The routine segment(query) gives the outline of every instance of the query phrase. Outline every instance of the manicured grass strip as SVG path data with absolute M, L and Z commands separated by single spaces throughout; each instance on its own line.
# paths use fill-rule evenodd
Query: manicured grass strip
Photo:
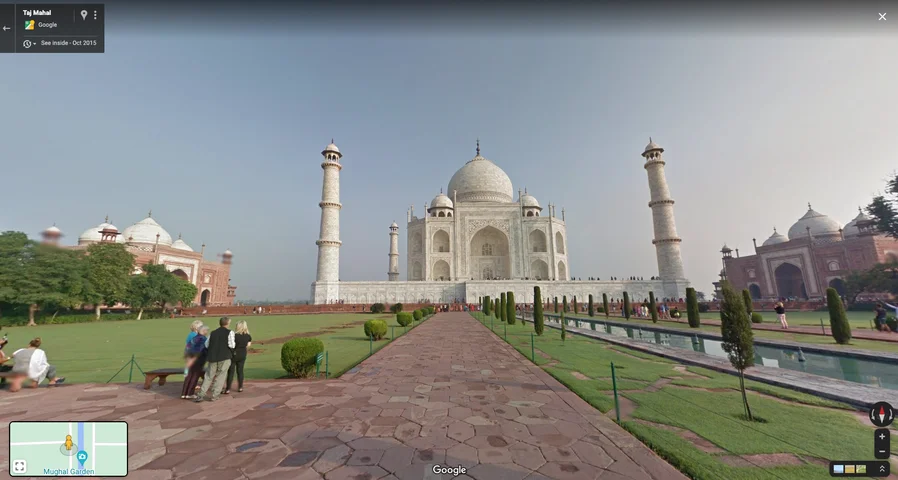
M 830 478 L 827 467 L 812 465 L 765 467 L 732 467 L 715 458 L 715 456 L 700 450 L 674 432 L 657 428 L 631 421 L 622 422 L 622 426 L 679 470 L 692 478 L 706 480 L 779 480 L 790 479 L 825 480 Z

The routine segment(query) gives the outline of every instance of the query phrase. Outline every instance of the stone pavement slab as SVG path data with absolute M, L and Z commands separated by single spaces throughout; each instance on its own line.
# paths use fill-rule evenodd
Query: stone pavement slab
M 387 346 L 339 379 L 316 381 L 283 380 L 247 382 L 244 392 L 224 395 L 217 401 L 197 404 L 180 399 L 180 385 L 176 382 L 144 391 L 141 385 L 108 385 L 80 384 L 11 393 L 0 390 L 0 417 L 6 420 L 129 421 L 129 478 L 145 479 L 196 478 L 221 479 L 432 479 L 469 478 L 477 480 L 540 478 L 627 478 L 639 480 L 686 479 L 678 471 L 465 313 L 440 313 Z M 8 432 L 0 432 L 0 470 L 9 471 Z M 463 475 L 434 473 L 434 466 L 465 469 Z

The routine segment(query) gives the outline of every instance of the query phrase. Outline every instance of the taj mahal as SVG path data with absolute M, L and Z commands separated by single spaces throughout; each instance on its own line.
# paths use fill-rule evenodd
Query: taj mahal
M 568 256 L 568 234 L 564 209 L 558 217 L 555 205 L 550 204 L 544 209 L 533 195 L 519 188 L 516 200 L 512 180 L 499 166 L 481 155 L 479 139 L 474 157 L 463 165 L 450 179 L 446 193 L 441 190 L 418 217 L 412 206 L 406 214 L 407 254 L 407 281 L 399 281 L 398 225 L 394 222 L 389 228 L 389 258 L 387 279 L 383 281 L 340 281 L 339 268 L 340 237 L 339 220 L 341 210 L 339 181 L 342 153 L 332 141 L 322 152 L 323 186 L 316 280 L 311 287 L 312 304 L 341 302 L 352 303 L 477 302 L 479 297 L 511 291 L 519 302 L 533 302 L 534 286 L 540 286 L 544 299 L 565 295 L 584 300 L 591 294 L 599 298 L 604 293 L 619 299 L 626 290 L 634 300 L 647 298 L 651 290 L 659 298 L 683 298 L 689 283 L 685 276 L 680 251 L 681 240 L 676 231 L 673 206 L 664 172 L 663 148 L 650 140 L 641 155 L 647 172 L 654 231 L 653 243 L 657 254 L 658 275 L 651 280 L 578 281 L 571 278 L 571 260 Z

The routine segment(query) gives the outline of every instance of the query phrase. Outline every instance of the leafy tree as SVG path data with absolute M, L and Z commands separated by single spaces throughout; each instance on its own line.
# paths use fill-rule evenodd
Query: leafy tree
M 69 308 L 79 305 L 85 284 L 83 253 L 48 245 L 38 245 L 31 242 L 26 247 L 25 255 L 28 260 L 24 265 L 23 273 L 16 283 L 17 303 L 27 304 L 29 313 L 29 325 L 35 325 L 35 312 L 49 306 Z
M 859 295 L 865 293 L 887 293 L 898 294 L 898 274 L 896 274 L 897 265 L 893 263 L 891 264 L 878 264 L 867 270 L 850 272 L 845 281 L 846 298 L 849 303 L 854 303 Z
M 198 288 L 190 282 L 177 277 L 177 276 L 172 275 L 175 280 L 177 293 L 175 299 L 176 303 L 180 303 L 181 307 L 189 307 L 194 301 L 198 292 Z
M 606 293 L 602 293 L 603 302 L 603 306 L 604 312 L 606 317 L 608 317 L 610 312 L 608 298 Z
M 132 275 L 129 280 L 129 286 L 126 294 L 122 301 L 138 311 L 137 319 L 141 320 L 144 309 L 151 308 L 165 309 L 166 304 L 174 304 L 189 305 L 195 299 L 197 292 L 197 287 L 185 280 L 179 278 L 167 270 L 164 265 L 156 265 L 151 263 L 142 267 L 143 273 L 138 275 Z
M 391 313 L 397 314 L 403 311 L 403 304 L 401 303 L 395 303 L 390 306 L 390 309 Z
M 743 302 L 746 307 L 747 314 L 748 314 L 750 318 L 753 310 L 752 300 L 751 295 L 748 289 L 743 289 L 741 293 Z
M 491 314 L 492 301 L 490 296 L 486 296 L 484 297 L 483 306 L 483 311 L 484 315 L 488 316 L 492 315 Z
M 695 289 L 689 286 L 686 291 L 687 313 L 688 321 L 691 328 L 698 328 L 700 325 L 700 315 L 697 297 L 697 293 Z
M 500 321 L 505 322 L 506 320 L 506 301 L 507 303 L 506 296 L 506 292 L 501 292 L 500 295 L 499 307 L 497 311 L 497 316 Z
M 866 208 L 868 214 L 873 218 L 877 230 L 886 235 L 893 238 L 898 238 L 898 209 L 895 208 L 898 203 L 898 174 L 895 174 L 886 184 L 886 193 L 873 198 L 872 202 Z
M 734 291 L 728 282 L 724 281 L 722 287 L 721 321 L 722 347 L 727 354 L 731 364 L 739 373 L 740 385 L 746 416 L 749 420 L 753 419 L 745 391 L 744 376 L 744 370 L 754 365 L 753 334 L 749 318 L 741 296 Z
M 534 290 L 534 330 L 536 334 L 542 336 L 544 329 L 544 320 L 543 307 L 540 287 L 535 285 Z
M 624 314 L 625 318 L 629 320 L 631 313 L 631 309 L 629 296 L 627 292 L 623 292 L 623 306 Z
M 554 313 L 559 313 L 558 302 L 558 298 L 556 297 L 558 296 L 554 297 Z
M 563 342 L 565 341 L 566 337 L 566 324 L 565 313 L 563 310 L 560 314 L 561 330 L 561 338 Z
M 95 243 L 88 247 L 86 260 L 88 286 L 83 297 L 85 301 L 95 305 L 96 319 L 99 320 L 101 313 L 101 304 L 111 306 L 126 300 L 131 274 L 134 268 L 134 256 L 127 251 L 124 244 L 110 243 Z
M 579 305 L 578 307 L 577 297 L 575 296 L 573 296 L 573 310 L 576 315 L 578 313 Z
M 829 312 L 831 328 L 831 333 L 838 344 L 846 344 L 850 342 L 851 338 L 851 330 L 842 301 L 838 293 L 835 289 L 830 287 L 826 290 L 827 296 L 827 305 Z
M 656 301 L 654 294 L 651 290 L 649 293 L 649 303 L 648 307 L 651 312 L 652 322 L 657 323 L 658 321 L 658 315 Z
M 704 302 L 706 299 L 706 295 L 705 293 L 701 291 L 697 291 L 696 294 L 697 300 L 701 302 Z
M 563 312 L 566 313 L 569 311 L 569 306 L 568 304 L 566 295 L 564 296 L 563 297 Z
M 588 316 L 593 317 L 595 313 L 594 308 L 594 302 L 593 295 L 589 293 L 588 300 Z
M 506 293 L 506 320 L 509 325 L 514 325 L 516 321 L 516 313 L 515 308 L 514 293 L 510 291 Z
M 0 303 L 15 304 L 21 304 L 17 287 L 19 279 L 24 277 L 26 264 L 30 259 L 34 243 L 24 233 L 8 231 L 0 234 Z

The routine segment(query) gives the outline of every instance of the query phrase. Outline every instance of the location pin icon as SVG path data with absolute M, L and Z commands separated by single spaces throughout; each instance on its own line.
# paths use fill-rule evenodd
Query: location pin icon
M 80 13 L 84 21 L 85 19 L 86 21 L 86 17 L 88 14 L 87 10 L 82 10 Z

